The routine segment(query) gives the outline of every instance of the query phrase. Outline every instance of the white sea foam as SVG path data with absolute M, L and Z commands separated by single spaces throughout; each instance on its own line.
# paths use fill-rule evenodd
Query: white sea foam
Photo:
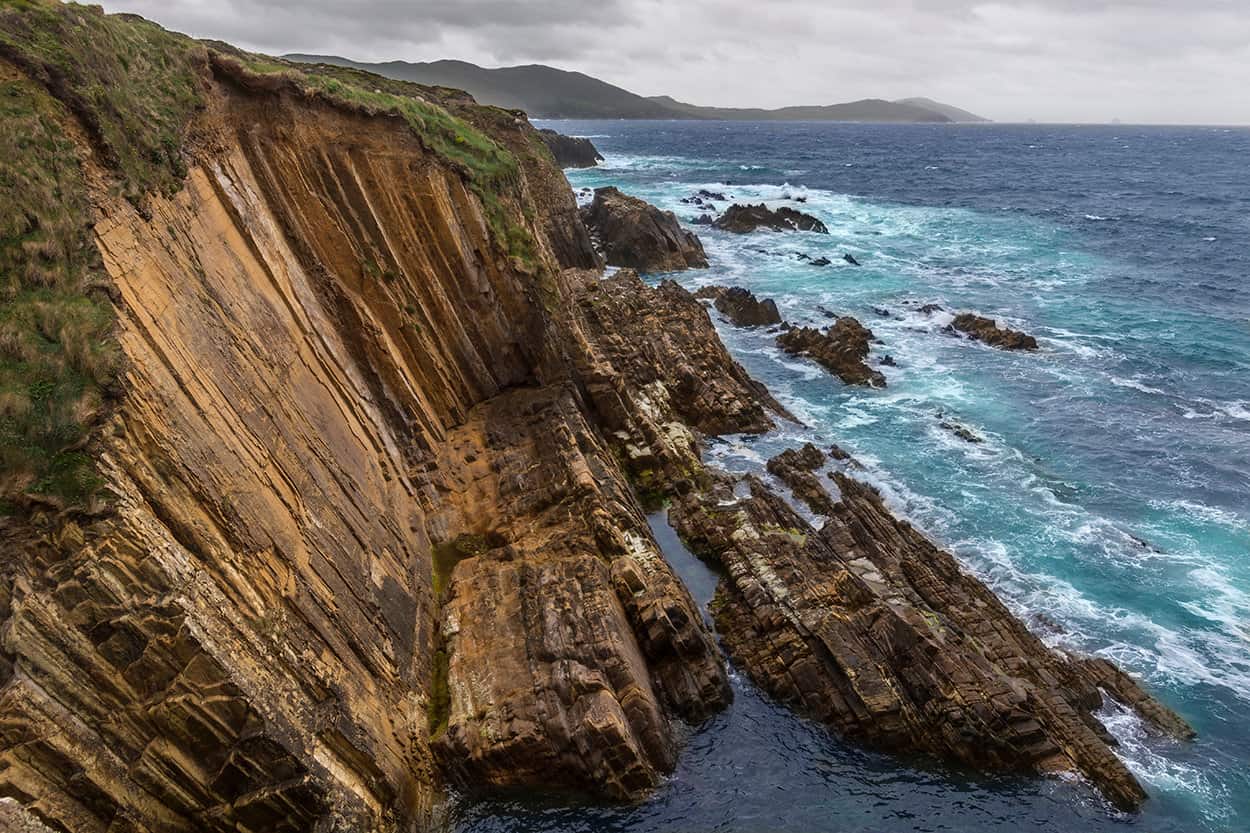
M 1136 713 L 1108 698 L 1104 698 L 1104 706 L 1095 714 L 1120 744 L 1114 751 L 1138 777 L 1149 785 L 1164 791 L 1182 791 L 1200 796 L 1205 799 L 1204 805 L 1218 819 L 1228 817 L 1227 789 L 1213 785 L 1204 773 L 1194 766 L 1178 761 L 1174 755 L 1176 742 L 1160 738 L 1148 728 Z
M 1115 386 L 1133 389 L 1145 393 L 1160 395 L 1167 395 L 1166 391 L 1146 384 L 1136 379 L 1126 379 L 1112 375 L 1107 378 Z
M 1095 222 L 1110 221 L 1116 221 L 1120 218 L 1091 214 L 1084 214 L 1084 219 Z
M 1239 532 L 1250 530 L 1250 519 L 1229 510 L 1183 499 L 1167 500 L 1157 500 L 1153 499 L 1147 502 L 1151 507 L 1193 516 L 1205 521 Z

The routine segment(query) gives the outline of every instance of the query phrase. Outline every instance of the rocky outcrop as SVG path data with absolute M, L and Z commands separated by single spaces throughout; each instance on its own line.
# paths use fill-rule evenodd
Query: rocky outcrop
M 704 430 L 765 428 L 772 422 L 756 388 L 723 350 L 701 304 L 675 287 L 650 290 L 634 276 L 629 300 L 608 299 L 601 316 L 573 267 L 597 264 L 568 186 L 523 118 L 441 91 L 370 78 L 376 108 L 333 95 L 334 86 L 290 70 L 258 75 L 236 58 L 151 28 L 151 37 L 197 55 L 170 186 L 127 195 L 122 164 L 151 164 L 128 147 L 104 154 L 127 135 L 46 105 L 90 191 L 83 219 L 102 267 L 88 290 L 106 299 L 117 317 L 110 344 L 123 371 L 101 431 L 87 444 L 100 496 L 72 509 L 30 501 L 0 518 L 0 793 L 53 829 L 78 831 L 407 830 L 423 828 L 444 777 L 473 788 L 505 783 L 636 796 L 672 765 L 683 719 L 697 720 L 727 702 L 723 664 L 694 604 L 658 553 L 626 477 L 651 458 L 693 482 L 696 436 L 678 421 L 686 414 Z M 138 19 L 49 4 L 47 17 L 84 30 L 77 47 L 118 43 L 93 27 L 149 27 Z M 55 73 L 30 75 L 0 62 L 4 79 L 34 89 Z M 116 55 L 91 53 L 75 68 L 122 67 Z M 666 320 L 687 331 L 658 348 L 654 328 Z M 139 106 L 134 125 L 160 114 Z
M 762 203 L 757 205 L 733 204 L 712 223 L 715 228 L 736 233 L 749 233 L 762 228 L 774 231 L 810 231 L 823 234 L 829 233 L 826 226 L 815 217 L 786 206 L 773 210 Z
M 967 334 L 970 338 L 1000 349 L 1009 350 L 1035 350 L 1039 347 L 1036 339 L 1032 336 L 1022 332 L 999 326 L 994 320 L 971 313 L 961 313 L 954 318 L 950 325 L 952 329 Z
M 634 272 L 622 270 L 607 280 L 587 275 L 577 296 L 580 314 L 596 352 L 607 360 L 616 375 L 628 384 L 632 397 L 644 396 L 641 410 L 672 414 L 674 419 L 706 435 L 764 432 L 774 426 L 774 415 L 793 421 L 793 417 L 731 357 L 717 336 L 705 307 L 689 292 L 671 280 L 651 289 Z M 597 369 L 599 383 L 611 382 Z M 615 430 L 618 421 L 612 419 L 609 426 Z M 601 399 L 592 389 L 592 398 L 597 402 Z M 601 413 L 612 410 L 603 405 Z
M 816 447 L 810 443 L 799 449 L 788 449 L 767 460 L 766 470 L 776 477 L 790 489 L 795 498 L 803 503 L 817 515 L 830 516 L 836 511 L 834 502 L 816 474 L 826 463 L 826 456 Z M 843 455 L 835 459 L 848 460 L 848 456 Z
M 712 299 L 714 307 L 728 318 L 734 325 L 744 327 L 767 326 L 780 324 L 782 320 L 775 302 L 771 299 L 758 300 L 751 291 L 741 287 L 708 286 L 700 288 L 694 297 Z
M 778 335 L 776 343 L 788 354 L 812 358 L 847 384 L 869 385 L 875 387 L 884 387 L 886 383 L 884 375 L 868 366 L 864 361 L 868 356 L 873 336 L 872 332 L 853 317 L 843 316 L 823 332 L 815 328 L 805 327 L 793 328 Z
M 669 517 L 694 551 L 726 570 L 713 605 L 717 629 L 734 659 L 769 693 L 848 737 L 887 750 L 921 752 L 990 771 L 1079 771 L 1121 809 L 1137 808 L 1146 793 L 1111 748 L 1113 742 L 1093 714 L 1107 695 L 1136 710 L 1155 730 L 1183 738 L 1193 733 L 1182 719 L 1150 697 L 1133 680 L 1105 661 L 1074 658 L 1044 646 L 980 581 L 962 571 L 954 558 L 892 515 L 872 488 L 836 472 L 837 500 L 809 495 L 815 448 L 777 458 L 770 468 L 826 519 L 819 532 L 759 481 L 748 477 L 749 497 L 735 497 L 734 483 L 722 480 L 706 491 L 677 496 Z
M 698 721 L 724 707 L 731 697 L 721 658 L 689 595 L 663 559 L 606 442 L 590 427 L 570 387 L 518 391 L 484 402 L 449 436 L 441 470 L 445 488 L 479 510 L 467 512 L 447 533 L 453 543 L 442 567 L 449 575 L 441 622 L 441 647 L 447 663 L 445 722 L 435 727 L 435 749 L 446 773 L 462 785 L 549 785 L 622 798 L 636 797 L 674 766 L 677 747 L 669 722 L 671 714 Z
M 590 139 L 581 137 L 571 137 L 550 129 L 539 129 L 536 133 L 551 152 L 557 164 L 562 168 L 587 168 L 595 166 L 604 159 Z
M 693 233 L 683 229 L 673 213 L 662 211 L 640 199 L 624 194 L 614 187 L 597 188 L 591 204 L 582 209 L 582 218 L 598 242 L 608 264 L 636 269 L 646 272 L 662 272 L 707 267 L 708 263 L 701 243 Z

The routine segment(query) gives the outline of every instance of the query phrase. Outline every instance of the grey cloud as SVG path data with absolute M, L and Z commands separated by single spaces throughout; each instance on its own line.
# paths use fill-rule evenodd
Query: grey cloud
M 263 51 L 331 52 L 362 60 L 459 58 L 487 65 L 545 62 L 591 74 L 642 94 L 667 94 L 696 103 L 751 106 L 827 103 L 865 97 L 931 96 L 1003 120 L 1110 120 L 1250 123 L 1250 19 L 1243 0 L 948 0 L 791 0 L 769 3 L 756 0 L 611 0 L 595 3 L 572 0 L 424 2 L 303 0 L 114 0 L 107 8 L 139 12 L 169 27 Z

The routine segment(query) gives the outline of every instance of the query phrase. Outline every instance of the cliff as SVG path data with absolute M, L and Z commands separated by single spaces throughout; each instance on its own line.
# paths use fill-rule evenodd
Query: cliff
M 725 661 L 694 603 L 652 540 L 639 498 L 706 494 L 716 480 L 699 462 L 701 435 L 766 430 L 789 415 L 728 356 L 700 302 L 672 282 L 652 288 L 627 271 L 605 280 L 567 183 L 523 114 L 476 105 L 467 95 L 329 67 L 304 68 L 171 34 L 148 22 L 87 7 L 21 0 L 0 8 L 0 262 L 5 266 L 0 341 L 0 553 L 0 809 L 17 824 L 66 831 L 405 831 L 425 828 L 442 787 L 514 785 L 636 799 L 675 765 L 682 723 L 700 721 L 729 702 Z
M 561 270 L 597 263 L 566 182 L 524 118 L 442 91 L 310 74 L 173 36 L 146 22 L 82 7 L 22 3 L 4 7 L 0 25 L 4 103 L 29 112 L 4 157 L 15 201 L 30 178 L 59 182 L 68 216 L 55 216 L 52 190 L 5 220 L 26 236 L 12 257 L 27 266 L 8 289 L 5 386 L 32 394 L 6 398 L 6 441 L 48 435 L 49 455 L 5 458 L 4 587 L 0 600 L 0 791 L 58 830 L 410 829 L 426 817 L 441 779 L 438 749 L 466 780 L 587 787 L 611 770 L 610 794 L 635 794 L 673 764 L 672 720 L 703 714 L 727 697 L 723 664 L 689 597 L 660 558 L 609 442 L 591 425 L 590 374 L 612 375 L 566 313 L 573 290 Z M 532 609 L 537 585 L 569 600 L 571 615 L 548 620 Z M 62 393 L 74 432 L 43 424 L 34 409 Z M 515 623 L 506 633 L 457 612 L 476 603 Z M 56 138 L 52 161 L 27 150 L 35 126 Z M 21 355 L 38 341 L 72 353 L 58 364 Z M 97 347 L 112 360 L 92 379 L 82 370 Z M 500 597 L 465 599 L 458 587 L 499 586 Z M 617 401 L 621 435 L 641 424 Z M 468 540 L 477 559 L 439 559 Z M 486 731 L 499 743 L 484 751 L 464 748 Z M 584 747 L 600 750 L 601 766 L 575 756 Z M 70 464 L 79 468 L 67 486 L 55 477 Z M 506 749 L 521 749 L 533 766 L 507 758 Z M 98 323 L 81 345 L 81 317 Z

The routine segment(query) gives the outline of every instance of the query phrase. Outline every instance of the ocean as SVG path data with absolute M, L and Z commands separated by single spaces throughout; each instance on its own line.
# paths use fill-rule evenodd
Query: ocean
M 987 776 L 865 751 L 780 708 L 737 673 L 733 707 L 689 733 L 676 773 L 647 800 L 634 806 L 581 803 L 559 796 L 456 797 L 447 808 L 449 825 L 459 831 L 1178 831 L 1250 831 L 1250 164 L 1250 130 L 1194 127 L 674 122 L 543 122 L 564 134 L 590 136 L 607 159 L 599 168 L 567 172 L 575 190 L 612 184 L 692 221 L 702 210 L 682 201 L 702 189 L 725 194 L 716 207 L 747 201 L 794 207 L 818 216 L 831 232 L 735 235 L 697 226 L 712 267 L 669 276 L 691 289 L 710 283 L 744 286 L 777 302 L 785 320 L 826 326 L 825 310 L 856 316 L 880 338 L 873 357 L 893 356 L 883 391 L 848 387 L 809 362 L 780 354 L 769 334 L 716 324 L 735 357 L 805 423 L 762 436 L 722 438 L 709 444 L 709 462 L 734 471 L 760 471 L 769 455 L 804 442 L 836 443 L 855 455 L 893 508 L 955 554 L 1052 645 L 1113 658 L 1191 722 L 1199 736 L 1192 744 L 1155 739 L 1131 715 L 1109 705 L 1101 714 L 1151 798 L 1138 814 L 1114 814 L 1090 787 L 1076 779 Z M 996 350 L 944 333 L 953 311 L 974 310 L 1037 336 L 1041 351 L 1022 355 Z M 656 514 L 651 520 L 667 554 L 701 603 L 709 599 L 714 579 Z M 985 441 L 969 444 L 941 423 L 963 425 Z M 815 267 L 798 254 L 833 262 Z

